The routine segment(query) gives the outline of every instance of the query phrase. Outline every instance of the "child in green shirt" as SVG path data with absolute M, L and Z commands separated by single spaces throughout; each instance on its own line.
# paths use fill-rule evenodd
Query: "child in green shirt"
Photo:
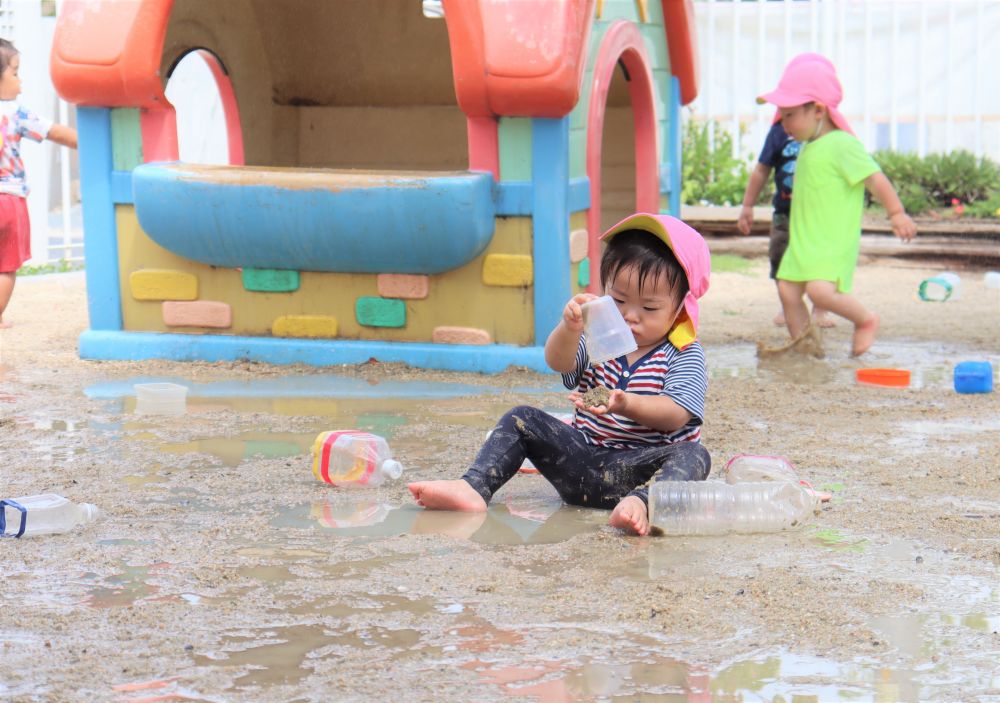
M 797 162 L 790 220 L 790 240 L 777 274 L 779 294 L 791 338 L 796 339 L 808 330 L 809 312 L 803 297 L 808 296 L 814 306 L 833 312 L 853 323 L 852 356 L 861 355 L 872 346 L 879 324 L 879 316 L 865 308 L 859 300 L 850 294 L 858 257 L 865 188 L 869 190 L 889 214 L 894 235 L 904 241 L 912 240 L 917 228 L 905 211 L 892 185 L 852 132 L 846 120 L 837 109 L 842 97 L 842 90 L 832 63 L 817 54 L 795 57 L 787 66 L 776 89 L 758 98 L 758 102 L 770 102 L 779 108 L 783 127 L 790 136 L 803 143 Z

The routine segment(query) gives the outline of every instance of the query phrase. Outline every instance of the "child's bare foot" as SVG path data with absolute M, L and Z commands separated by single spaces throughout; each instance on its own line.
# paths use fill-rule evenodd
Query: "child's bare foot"
M 864 322 L 855 326 L 852 341 L 852 356 L 859 356 L 866 352 L 873 344 L 880 321 L 879 316 L 875 313 L 871 313 L 868 319 Z
M 6 321 L 0 320 L 0 329 L 8 329 L 12 327 L 12 323 Z
M 814 311 L 813 316 L 813 323 L 820 328 L 831 328 L 836 327 L 837 322 L 824 311 L 818 313 Z
M 780 327 L 786 325 L 786 320 L 783 312 L 779 312 L 773 319 L 773 324 Z
M 640 498 L 633 496 L 626 496 L 614 508 L 608 522 L 610 526 L 633 532 L 639 535 L 647 535 L 650 530 L 647 507 Z
M 409 483 L 408 487 L 416 502 L 424 508 L 435 510 L 450 510 L 470 512 L 483 512 L 487 510 L 487 505 L 483 498 L 470 484 L 463 480 L 443 480 Z

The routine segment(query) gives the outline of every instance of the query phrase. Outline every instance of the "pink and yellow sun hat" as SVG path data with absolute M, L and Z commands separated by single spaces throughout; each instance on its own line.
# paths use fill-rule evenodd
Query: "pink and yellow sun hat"
M 699 309 L 697 300 L 708 291 L 711 265 L 709 250 L 705 241 L 699 233 L 680 219 L 668 215 L 644 213 L 636 213 L 624 219 L 605 232 L 601 237 L 601 241 L 608 241 L 619 233 L 628 230 L 641 230 L 653 234 L 669 246 L 686 274 L 689 290 L 683 301 L 683 309 L 668 334 L 668 339 L 675 348 L 682 350 L 697 340 Z
M 854 134 L 846 119 L 837 109 L 843 97 L 842 88 L 834 66 L 826 57 L 816 53 L 803 53 L 794 57 L 785 68 L 776 89 L 758 97 L 757 102 L 761 104 L 770 103 L 780 108 L 791 108 L 811 102 L 819 103 L 826 107 L 832 121 L 836 127 L 849 133 Z M 775 116 L 775 121 L 780 120 L 780 112 Z

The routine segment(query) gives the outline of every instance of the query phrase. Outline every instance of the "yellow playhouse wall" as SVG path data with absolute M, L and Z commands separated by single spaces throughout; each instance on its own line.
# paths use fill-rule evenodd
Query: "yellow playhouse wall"
M 274 319 L 288 315 L 328 315 L 337 319 L 337 338 L 419 342 L 430 342 L 434 328 L 441 326 L 469 327 L 486 331 L 493 342 L 523 346 L 533 345 L 533 286 L 486 285 L 483 281 L 485 258 L 490 255 L 532 256 L 532 220 L 527 217 L 497 218 L 495 236 L 484 253 L 466 265 L 449 273 L 429 276 L 427 299 L 406 301 L 406 324 L 403 328 L 362 327 L 355 319 L 355 302 L 361 296 L 378 296 L 376 274 L 354 274 L 302 272 L 299 291 L 285 293 L 245 291 L 239 270 L 218 268 L 193 262 L 173 254 L 156 244 L 142 231 L 131 205 L 116 206 L 119 255 L 119 269 L 124 330 L 138 331 L 225 334 L 248 336 L 270 336 Z M 130 287 L 130 274 L 147 269 L 182 271 L 197 277 L 197 300 L 226 302 L 232 309 L 232 327 L 222 330 L 165 326 L 161 300 L 136 300 Z M 571 230 L 586 227 L 584 211 L 570 216 Z M 583 289 L 578 284 L 578 264 L 572 264 L 574 293 Z

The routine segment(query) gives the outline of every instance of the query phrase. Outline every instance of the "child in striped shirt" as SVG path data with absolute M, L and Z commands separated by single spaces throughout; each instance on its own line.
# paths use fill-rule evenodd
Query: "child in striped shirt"
M 30 224 L 26 201 L 28 190 L 23 162 L 20 153 L 21 140 L 26 137 L 38 143 L 48 139 L 62 145 L 77 148 L 77 135 L 75 129 L 40 118 L 17 101 L 22 85 L 19 75 L 20 55 L 11 41 L 0 38 L 0 329 L 10 328 L 11 324 L 4 316 L 16 282 L 16 271 L 31 257 L 30 244 Z
M 651 480 L 704 480 L 709 474 L 712 459 L 700 443 L 707 378 L 703 349 L 696 338 L 699 299 L 708 289 L 710 257 L 703 238 L 684 222 L 670 216 L 639 213 L 628 217 L 601 237 L 608 244 L 601 262 L 601 280 L 606 294 L 612 296 L 633 333 L 638 348 L 627 355 L 601 363 L 590 363 L 587 355 L 581 305 L 597 297 L 588 293 L 577 294 L 566 303 L 562 318 L 545 343 L 545 358 L 550 367 L 561 374 L 577 409 L 571 426 L 537 408 L 519 405 L 503 416 L 462 479 L 410 483 L 409 488 L 418 504 L 428 509 L 483 511 L 497 490 L 515 475 L 527 457 L 568 504 L 612 510 L 608 524 L 641 535 L 649 534 L 646 484 Z M 599 385 L 610 391 L 606 404 L 588 408 L 583 401 L 584 393 Z

